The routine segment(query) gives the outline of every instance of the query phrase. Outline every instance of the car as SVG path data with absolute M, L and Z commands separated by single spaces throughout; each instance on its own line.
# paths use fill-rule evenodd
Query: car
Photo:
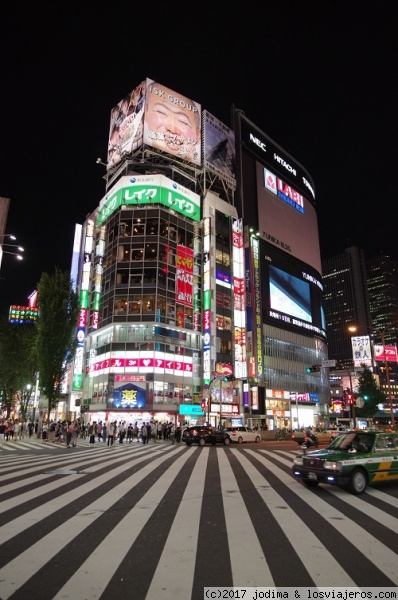
M 210 426 L 192 426 L 184 429 L 182 435 L 182 441 L 186 443 L 187 447 L 196 442 L 198 445 L 203 446 L 208 443 L 214 445 L 221 443 L 225 445 L 230 445 L 231 439 L 228 433 L 214 428 Z
M 253 442 L 257 443 L 261 442 L 261 436 L 258 431 L 256 431 L 248 427 L 244 426 L 237 426 L 235 427 L 227 427 L 224 429 L 230 436 L 232 441 L 240 444 L 244 442 Z
M 387 481 L 398 480 L 398 433 L 369 430 L 340 432 L 331 442 L 328 447 L 318 450 L 307 452 L 305 448 L 303 453 L 295 457 L 292 467 L 292 471 L 295 477 L 299 479 L 308 486 L 314 486 L 323 483 L 340 486 L 357 495 L 364 493 L 368 484 L 376 484 Z

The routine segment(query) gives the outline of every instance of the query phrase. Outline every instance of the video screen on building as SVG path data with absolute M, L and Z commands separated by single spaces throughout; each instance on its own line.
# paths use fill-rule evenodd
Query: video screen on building
M 297 331 L 302 334 L 326 336 L 324 313 L 322 303 L 323 286 L 317 271 L 310 266 L 289 256 L 269 244 L 260 240 L 259 260 L 263 314 L 262 313 L 263 322 L 293 331 Z
M 270 308 L 304 320 L 310 322 L 312 321 L 310 291 L 308 283 L 280 269 L 270 266 L 269 271 L 270 301 Z

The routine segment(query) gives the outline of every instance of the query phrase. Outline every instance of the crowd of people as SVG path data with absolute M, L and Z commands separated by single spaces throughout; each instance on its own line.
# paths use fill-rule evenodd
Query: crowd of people
M 103 443 L 113 447 L 114 442 L 119 444 L 138 442 L 146 444 L 163 440 L 167 440 L 173 443 L 180 443 L 182 431 L 180 426 L 176 426 L 171 422 L 157 422 L 153 421 L 140 423 L 127 423 L 123 421 L 85 423 L 79 420 L 73 421 L 62 420 L 45 422 L 39 427 L 38 423 L 30 420 L 26 423 L 17 419 L 6 420 L 2 419 L 0 423 L 0 448 L 5 442 L 22 440 L 27 437 L 31 438 L 34 435 L 41 438 L 42 443 L 52 443 L 64 445 L 68 448 L 77 446 L 78 440 L 88 440 L 90 447 L 97 443 Z
M 37 433 L 38 429 L 38 423 L 31 420 L 27 422 L 17 419 L 0 419 L 0 447 L 2 447 L 5 442 L 22 440 L 26 437 L 31 438 L 34 433 Z

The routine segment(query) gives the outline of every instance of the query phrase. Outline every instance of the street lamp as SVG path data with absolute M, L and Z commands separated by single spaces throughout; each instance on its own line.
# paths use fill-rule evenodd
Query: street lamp
M 1 254 L 8 254 L 15 255 L 18 260 L 23 260 L 23 256 L 21 256 L 20 252 L 24 252 L 24 248 L 17 244 L 8 243 L 8 242 L 4 243 L 4 238 L 8 238 L 13 241 L 15 241 L 18 239 L 12 234 L 2 234 L 0 237 L 0 261 L 1 259 Z M 18 252 L 6 250 L 3 249 L 8 247 L 17 248 Z
M 382 343 L 383 354 L 384 360 L 384 365 L 386 377 L 387 393 L 390 408 L 391 422 L 391 427 L 394 428 L 395 424 L 395 418 L 393 404 L 393 397 L 392 399 L 390 380 L 389 370 L 386 352 L 385 337 L 385 332 L 398 322 L 398 320 L 395 320 L 387 326 L 381 329 L 370 327 L 367 328 L 379 333 Z M 360 327 L 354 325 L 348 327 L 348 331 L 354 332 Z M 372 358 L 372 364 L 373 362 L 373 356 Z

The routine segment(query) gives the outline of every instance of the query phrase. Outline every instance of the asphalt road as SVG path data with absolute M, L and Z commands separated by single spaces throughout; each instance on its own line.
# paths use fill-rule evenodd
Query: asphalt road
M 130 598 L 137 600 L 198 600 L 203 598 L 203 589 L 210 586 L 331 587 L 393 587 L 398 585 L 398 483 L 369 488 L 363 496 L 356 497 L 341 489 L 323 485 L 309 490 L 292 476 L 291 465 L 294 454 L 301 450 L 296 443 L 289 441 L 198 448 L 169 443 L 117 444 L 112 449 L 98 442 L 93 448 L 84 440 L 75 448 L 51 445 L 34 439 L 10 444 L 0 451 L 1 484 L 0 493 L 0 598 L 18 600 L 72 599 L 79 600 Z

